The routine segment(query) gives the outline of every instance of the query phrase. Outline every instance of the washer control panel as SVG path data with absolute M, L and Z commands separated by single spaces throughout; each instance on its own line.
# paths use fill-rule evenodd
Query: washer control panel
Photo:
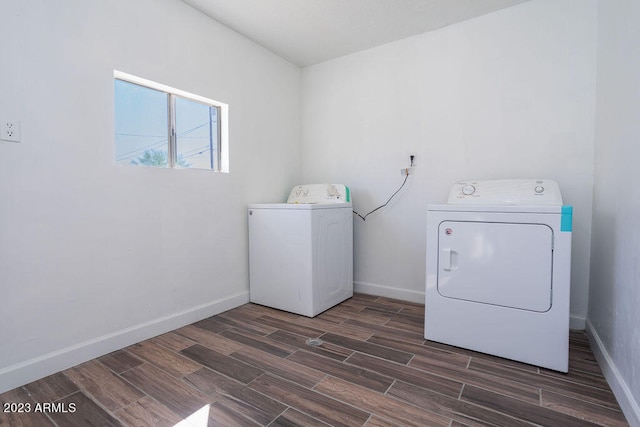
M 559 188 L 555 181 L 546 179 L 514 179 L 512 180 L 477 180 L 459 181 L 453 185 L 449 195 L 448 204 L 514 205 L 562 205 L 563 202 Z
M 309 184 L 305 185 L 296 185 L 291 191 L 288 198 L 287 203 L 294 204 L 318 204 L 341 203 L 350 203 L 350 197 L 349 188 L 342 184 Z

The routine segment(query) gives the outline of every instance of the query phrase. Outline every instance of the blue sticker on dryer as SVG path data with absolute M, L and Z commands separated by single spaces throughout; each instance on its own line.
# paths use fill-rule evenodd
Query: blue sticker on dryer
M 572 216 L 573 210 L 572 206 L 568 205 L 564 205 L 561 209 L 561 218 L 560 231 L 565 232 L 572 232 Z

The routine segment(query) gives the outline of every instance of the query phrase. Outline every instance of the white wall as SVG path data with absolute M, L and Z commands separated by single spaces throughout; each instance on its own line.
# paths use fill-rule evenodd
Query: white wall
M 246 203 L 281 200 L 299 177 L 300 70 L 177 0 L 44 1 L 29 0 L 0 3 L 0 49 L 4 56 L 0 70 L 0 117 L 21 121 L 22 143 L 0 142 L 0 392 L 166 330 L 197 320 L 248 300 Z M 113 73 L 114 68 L 230 104 L 230 173 L 114 166 Z
M 601 366 L 632 426 L 640 426 L 640 222 L 640 188 L 637 184 L 640 180 L 640 87 L 639 82 L 640 68 L 640 4 L 636 0 L 601 1 L 599 6 L 598 71 L 593 229 L 591 249 L 591 276 L 588 317 L 588 328 Z
M 401 183 L 400 168 L 407 166 L 409 154 L 416 154 L 416 172 L 388 207 L 370 216 L 365 222 L 355 219 L 354 280 L 361 291 L 423 301 L 425 282 L 425 223 L 427 203 L 445 203 L 451 184 L 461 179 L 544 178 L 558 180 L 566 203 L 574 206 L 571 310 L 573 327 L 584 327 L 587 305 L 593 169 L 596 54 L 596 2 L 577 0 L 535 0 L 452 26 L 303 69 L 303 178 L 307 182 L 324 181 L 343 182 L 351 187 L 355 210 L 363 214 L 384 202 Z

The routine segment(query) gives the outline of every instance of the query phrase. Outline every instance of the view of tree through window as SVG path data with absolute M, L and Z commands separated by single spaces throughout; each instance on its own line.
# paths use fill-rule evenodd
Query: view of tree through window
M 115 80 L 115 98 L 116 102 L 115 115 L 116 161 L 121 164 L 129 164 L 166 167 L 168 163 L 168 129 L 167 94 L 162 92 L 120 80 Z
M 123 80 L 115 79 L 115 157 L 118 164 L 166 167 L 193 168 L 219 170 L 219 155 L 220 140 L 219 107 L 207 104 Z

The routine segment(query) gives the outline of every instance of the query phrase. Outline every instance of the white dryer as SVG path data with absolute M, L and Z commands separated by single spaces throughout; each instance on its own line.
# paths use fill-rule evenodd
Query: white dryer
M 348 186 L 335 184 L 296 185 L 291 191 L 287 203 L 253 204 L 248 206 L 250 278 L 250 302 L 306 316 L 312 317 L 353 296 L 353 210 Z
M 525 180 L 463 181 L 453 185 L 447 205 L 429 205 L 427 209 L 427 267 L 425 305 L 425 339 L 440 342 L 563 372 L 568 372 L 568 352 L 572 207 L 564 205 L 559 188 L 553 180 Z

